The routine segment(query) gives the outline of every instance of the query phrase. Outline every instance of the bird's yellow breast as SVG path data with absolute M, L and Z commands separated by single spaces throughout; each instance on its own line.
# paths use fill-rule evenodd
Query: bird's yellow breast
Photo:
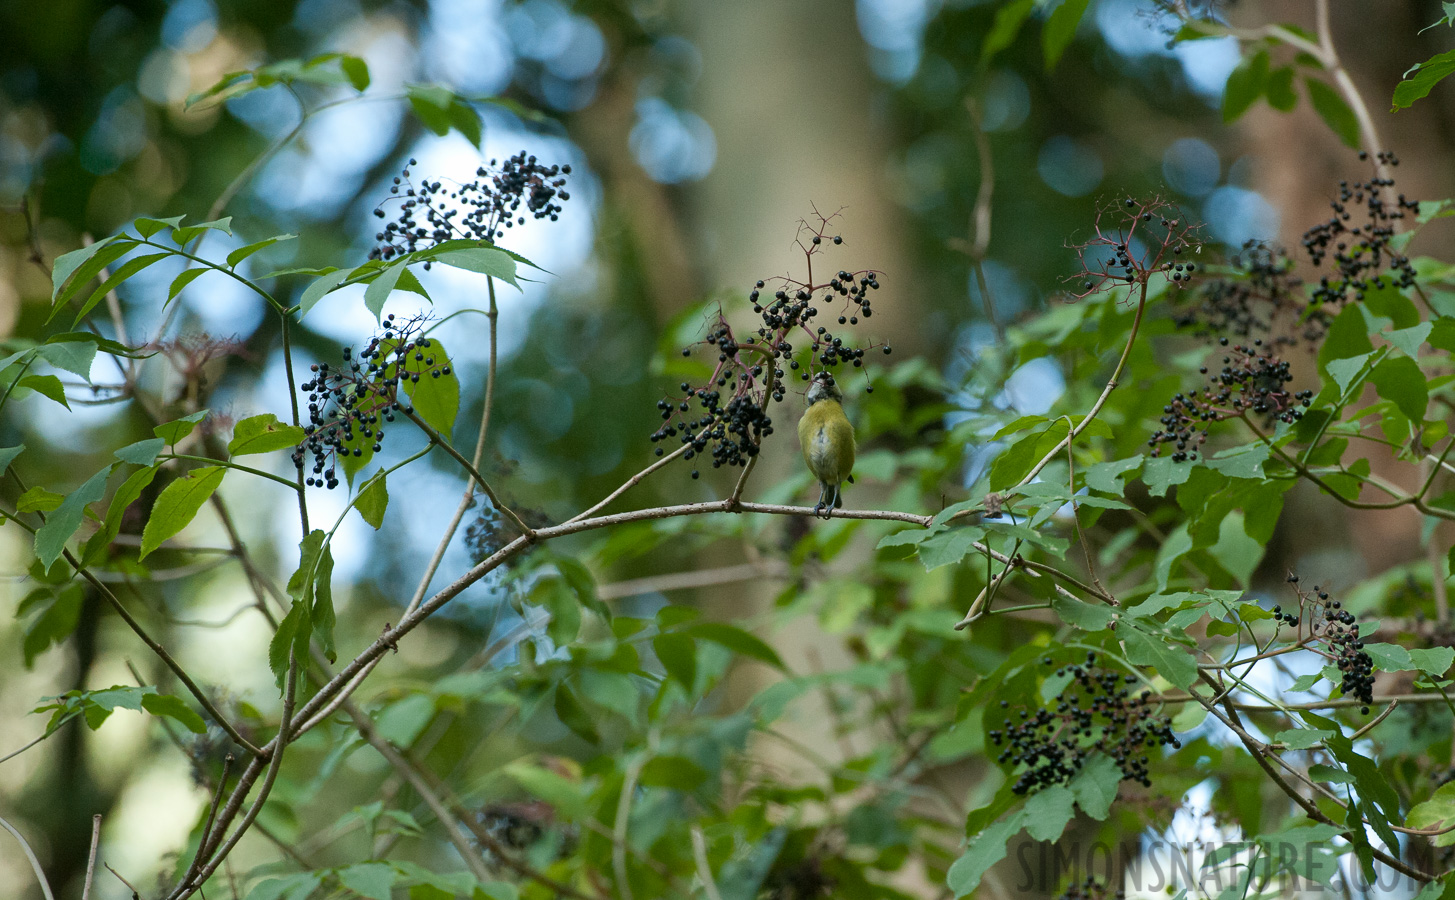
M 822 400 L 811 405 L 800 419 L 798 430 L 804 458 L 809 469 L 819 481 L 829 485 L 838 485 L 851 475 L 856 451 L 853 428 L 839 402 L 832 400 Z

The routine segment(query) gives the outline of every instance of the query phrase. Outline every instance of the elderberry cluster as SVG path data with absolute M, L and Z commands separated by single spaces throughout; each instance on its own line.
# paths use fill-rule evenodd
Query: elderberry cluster
M 1001 728 L 987 732 L 993 743 L 1002 749 L 997 762 L 1026 767 L 1013 786 L 1014 793 L 1022 794 L 1054 784 L 1065 784 L 1077 773 L 1090 753 L 1099 750 L 1115 760 L 1124 778 L 1150 787 L 1149 761 L 1145 748 L 1164 746 L 1181 747 L 1167 717 L 1154 715 L 1149 708 L 1150 692 L 1144 691 L 1133 697 L 1130 686 L 1137 678 L 1097 667 L 1095 653 L 1088 653 L 1084 663 L 1059 667 L 1057 677 L 1072 677 L 1054 709 L 1018 710 L 1017 719 L 1005 718 Z M 1054 664 L 1049 656 L 1041 661 L 1046 667 Z M 1010 701 L 1001 701 L 1001 709 L 1008 709 Z
M 1301 242 L 1316 267 L 1332 255 L 1335 272 L 1321 278 L 1311 296 L 1312 304 L 1343 303 L 1349 299 L 1362 300 L 1367 290 L 1390 286 L 1401 289 L 1415 285 L 1415 271 L 1410 259 L 1390 246 L 1396 233 L 1396 223 L 1410 213 L 1418 213 L 1419 203 L 1399 194 L 1392 204 L 1386 200 L 1386 192 L 1395 185 L 1392 178 L 1373 177 L 1364 181 L 1339 181 L 1339 197 L 1330 203 L 1333 213 L 1332 218 L 1306 231 Z M 1393 153 L 1380 152 L 1378 161 L 1391 167 L 1399 164 Z M 1354 213 L 1350 210 L 1363 205 L 1363 224 L 1351 225 Z M 1361 152 L 1360 159 L 1367 159 L 1367 154 Z
M 1220 372 L 1210 376 L 1208 384 L 1199 390 L 1176 394 L 1165 407 L 1160 422 L 1164 428 L 1154 432 L 1148 441 L 1153 456 L 1159 456 L 1162 444 L 1174 444 L 1172 457 L 1174 461 L 1196 460 L 1199 447 L 1206 441 L 1209 423 L 1252 413 L 1264 416 L 1267 421 L 1296 422 L 1312 403 L 1312 390 L 1290 391 L 1284 387 L 1293 379 L 1288 362 L 1277 357 L 1270 351 L 1260 350 L 1262 339 L 1256 339 L 1249 345 L 1236 345 L 1224 359 Z M 1208 376 L 1209 368 L 1203 365 L 1199 372 Z M 1219 343 L 1226 347 L 1229 339 L 1221 338 Z
M 376 234 L 376 245 L 369 258 L 388 260 L 397 255 L 429 248 L 451 239 L 497 241 L 506 229 L 525 224 L 527 217 L 556 221 L 570 195 L 564 189 L 570 165 L 545 165 L 523 151 L 500 162 L 494 159 L 476 170 L 476 180 L 456 186 L 446 186 L 441 180 L 426 180 L 416 187 L 411 181 L 408 166 L 392 181 L 391 194 L 403 197 L 397 217 Z M 387 218 L 383 206 L 373 210 L 376 218 Z M 417 164 L 416 159 L 409 159 L 409 167 Z
M 424 378 L 438 378 L 452 373 L 448 359 L 434 357 L 432 340 L 419 336 L 424 319 L 420 317 L 397 320 L 392 313 L 385 318 L 383 328 L 356 356 L 349 346 L 342 349 L 342 366 L 320 363 L 310 366 L 311 378 L 300 386 L 307 394 L 308 423 L 304 426 L 305 438 L 292 453 L 293 462 L 302 470 L 306 454 L 312 455 L 312 471 L 305 484 L 333 489 L 339 484 L 335 462 L 346 456 L 361 457 L 370 445 L 374 453 L 381 451 L 385 425 L 396 420 L 396 413 L 411 414 L 414 410 L 400 395 L 401 389 Z
M 1302 280 L 1293 274 L 1294 262 L 1284 249 L 1249 240 L 1230 262 L 1237 275 L 1208 279 L 1197 293 L 1197 304 L 1174 314 L 1174 324 L 1203 337 L 1217 335 L 1248 340 L 1260 335 L 1274 346 L 1293 346 L 1302 340 L 1313 348 L 1321 341 L 1332 318 L 1327 309 L 1307 307 L 1301 298 Z
M 1121 284 L 1146 283 L 1151 273 L 1161 273 L 1177 288 L 1188 287 L 1200 266 L 1184 258 L 1184 253 L 1199 251 L 1195 226 L 1188 225 L 1175 207 L 1156 198 L 1145 202 L 1127 198 L 1121 208 L 1112 203 L 1099 209 L 1095 223 L 1096 237 L 1075 247 L 1081 263 L 1080 290 L 1075 297 L 1085 297 L 1106 287 Z M 1106 224 L 1107 219 L 1114 220 L 1114 225 Z
M 809 279 L 801 283 L 783 276 L 770 296 L 766 280 L 758 280 L 746 297 L 762 320 L 752 335 L 740 341 L 721 309 L 706 338 L 682 350 L 683 357 L 691 357 L 695 345 L 716 350 L 716 366 L 702 386 L 681 382 L 681 395 L 656 402 L 663 424 L 649 436 L 654 445 L 674 439 L 687 447 L 684 460 L 711 454 L 713 468 L 745 466 L 759 451 L 762 438 L 773 433 L 772 419 L 768 414 L 769 402 L 781 402 L 787 394 L 786 373 L 798 370 L 802 380 L 809 380 L 813 371 L 831 370 L 844 363 L 861 369 L 868 348 L 853 347 L 829 325 L 814 324 L 821 315 L 835 316 L 838 326 L 855 326 L 874 315 L 870 292 L 880 289 L 878 274 L 871 270 L 856 272 L 841 270 L 823 284 L 812 281 L 813 260 L 830 244 L 842 245 L 843 237 L 826 233 L 835 216 L 820 216 L 816 228 L 801 222 L 798 244 L 807 259 Z M 797 345 L 788 339 L 802 334 L 804 343 Z M 666 448 L 657 446 L 656 456 L 664 456 Z M 697 479 L 701 472 L 695 468 L 690 475 Z M 883 344 L 883 353 L 890 354 L 892 348 Z M 806 352 L 806 367 L 798 357 Z
M 1362 701 L 1361 713 L 1368 715 L 1373 698 L 1374 675 L 1372 657 L 1365 651 L 1355 616 L 1343 608 L 1340 601 L 1330 599 L 1329 593 L 1316 584 L 1310 592 L 1298 588 L 1299 576 L 1291 573 L 1286 580 L 1295 587 L 1299 602 L 1298 608 L 1293 612 L 1284 614 L 1280 606 L 1273 607 L 1275 620 L 1297 628 L 1300 622 L 1300 614 L 1306 604 L 1309 608 L 1309 635 L 1323 642 L 1342 675 L 1340 690 L 1345 695 Z

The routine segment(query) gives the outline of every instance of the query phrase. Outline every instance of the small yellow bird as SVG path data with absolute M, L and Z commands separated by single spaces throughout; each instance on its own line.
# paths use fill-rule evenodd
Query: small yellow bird
M 830 372 L 820 372 L 814 376 L 806 396 L 807 407 L 798 425 L 798 432 L 804 458 L 809 469 L 820 484 L 821 494 L 813 511 L 827 519 L 835 508 L 843 507 L 839 489 L 842 482 L 850 479 L 856 450 L 853 426 L 849 421 L 842 406 L 843 395 Z

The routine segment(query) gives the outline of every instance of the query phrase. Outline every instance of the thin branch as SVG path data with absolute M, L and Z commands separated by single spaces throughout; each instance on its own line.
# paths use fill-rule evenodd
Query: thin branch
M 54 895 L 45 876 L 42 866 L 28 843 L 20 832 L 1 816 L 0 819 L 0 826 L 9 832 L 20 844 L 36 876 L 46 900 L 54 900 Z
M 684 571 L 603 584 L 597 587 L 596 594 L 600 600 L 611 600 L 651 593 L 693 589 L 772 577 L 782 578 L 788 575 L 789 567 L 785 564 L 772 565 L 765 561 L 716 568 Z
M 372 720 L 355 704 L 346 700 L 343 705 L 359 733 L 414 789 L 446 831 L 447 836 L 473 875 L 480 881 L 490 881 L 490 873 L 479 853 L 469 844 L 454 817 L 410 760 L 380 735 Z
M 100 829 L 102 818 L 102 814 L 94 814 L 93 819 L 93 830 L 88 855 L 88 859 L 82 891 L 82 900 L 89 900 L 90 893 L 94 877 L 94 869 L 99 845 Z
M 709 900 L 723 900 L 712 875 L 708 858 L 705 837 L 700 824 L 695 821 L 691 824 L 690 830 L 694 861 L 698 876 L 703 885 L 703 889 Z
M 626 860 L 627 833 L 631 809 L 638 780 L 651 754 L 644 752 L 630 762 L 624 773 L 614 820 L 613 831 L 612 863 L 619 895 L 625 900 L 633 900 Z

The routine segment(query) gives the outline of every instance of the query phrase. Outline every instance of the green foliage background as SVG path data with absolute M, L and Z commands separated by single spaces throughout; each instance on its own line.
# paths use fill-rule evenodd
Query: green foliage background
M 1231 159 L 1275 122 L 1300 140 L 1258 144 L 1256 163 L 1337 175 L 1280 195 L 1285 244 L 1325 217 L 1339 178 L 1367 184 L 1345 227 L 1364 225 L 1365 198 L 1440 185 L 1450 14 L 1441 4 L 1396 4 L 1416 25 L 1367 40 L 1319 1 L 1285 25 L 1222 4 L 996 3 L 925 5 L 910 48 L 887 46 L 874 4 L 744 4 L 732 29 L 710 4 L 532 3 L 508 6 L 478 47 L 514 67 L 484 94 L 432 60 L 442 33 L 486 14 L 441 4 L 192 3 L 0 9 L 5 334 L 0 499 L 15 618 L 4 634 L 0 813 L 22 839 L 0 853 L 13 896 L 42 896 L 27 853 L 59 896 L 82 896 L 94 818 L 102 817 L 94 896 L 302 898 L 929 897 L 1063 892 L 1066 873 L 1025 860 L 1167 836 L 1175 823 L 1247 843 L 1241 858 L 1206 857 L 1245 896 L 1277 893 L 1293 874 L 1336 887 L 1379 873 L 1430 900 L 1452 869 L 1449 530 L 1454 273 L 1439 192 L 1342 240 L 1347 259 L 1250 267 L 1161 165 L 1173 137 L 1196 136 Z M 879 276 L 875 312 L 844 335 L 871 354 L 844 382 L 860 452 L 846 514 L 815 520 L 789 428 L 799 397 L 767 408 L 779 424 L 747 478 L 675 459 L 575 527 L 570 521 L 651 464 L 657 400 L 711 373 L 715 346 L 683 359 L 716 318 L 748 336 L 753 281 L 806 275 L 805 264 Z M 288 453 L 304 436 L 307 366 L 359 351 L 384 309 L 405 318 L 429 310 L 440 365 L 419 361 L 401 420 L 376 452 L 365 439 L 335 492 L 297 485 Z M 410 179 L 467 181 L 474 166 L 522 148 L 573 168 L 563 221 L 369 261 L 391 179 L 417 153 Z M 999 756 L 1014 717 L 1077 708 L 1076 665 L 1116 675 L 1179 739 L 1128 743 L 1125 719 L 1054 733 L 1075 771 L 1017 791 L 1028 766 Z M 717 165 L 701 182 L 664 173 L 650 155 L 652 106 L 716 129 Z M 1208 440 L 1190 461 L 1148 447 L 1159 420 L 1226 363 L 1228 396 L 1203 403 Z M 1172 53 L 1121 54 L 1122 37 L 1150 29 L 1167 46 L 1235 45 L 1238 59 L 1214 104 Z M 568 78 L 533 46 L 550 22 L 602 47 L 601 60 Z M 1070 135 L 1092 186 L 1069 190 L 1045 148 Z M 391 109 L 351 136 L 321 125 L 351 109 Z M 1374 670 L 1366 699 L 1334 664 L 1341 652 Z M 210 291 L 222 296 L 239 334 L 208 334 Z M 846 239 L 805 256 L 800 221 Z M 1330 630 L 1336 602 L 1359 623 L 1343 652 Z M 330 199 L 305 202 L 318 171 L 333 172 Z M 1227 187 L 1264 187 L 1240 163 Z M 430 159 L 468 160 L 461 171 L 429 172 Z M 1128 872 L 1096 871 L 1111 892 Z M 1146 755 L 1146 782 L 1122 764 Z

